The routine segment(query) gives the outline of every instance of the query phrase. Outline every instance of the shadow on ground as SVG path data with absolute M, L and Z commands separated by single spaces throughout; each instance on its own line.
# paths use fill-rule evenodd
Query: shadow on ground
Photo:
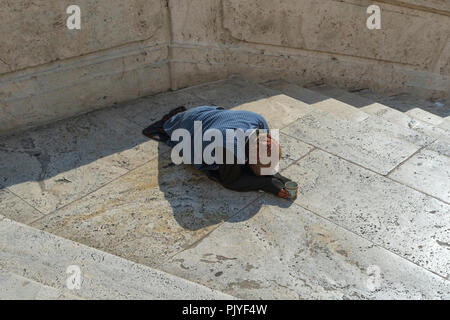
M 6 189 L 22 199 L 45 215 L 52 213 L 77 201 L 82 202 L 84 197 L 151 161 L 158 161 L 158 185 L 154 187 L 160 190 L 169 205 L 178 224 L 186 230 L 196 231 L 232 218 L 239 220 L 238 212 L 263 195 L 257 192 L 240 193 L 225 189 L 217 183 L 208 179 L 204 173 L 197 171 L 191 166 L 175 166 L 170 159 L 170 150 L 166 145 L 150 140 L 141 134 L 142 128 L 157 120 L 170 110 L 182 104 L 189 108 L 202 105 L 219 105 L 187 92 L 174 92 L 149 97 L 118 107 L 113 107 L 90 113 L 10 136 L 0 138 L 0 193 Z M 248 91 L 244 98 L 240 95 L 238 100 L 234 101 L 227 100 L 223 105 L 227 108 L 260 99 L 261 95 Z M 254 212 L 246 216 L 248 218 L 259 211 L 257 207 L 252 207 Z M 214 92 L 215 97 L 221 93 Z

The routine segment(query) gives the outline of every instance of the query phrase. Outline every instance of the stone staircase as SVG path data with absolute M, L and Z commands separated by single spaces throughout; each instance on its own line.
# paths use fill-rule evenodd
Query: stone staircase
M 226 80 L 144 98 L 0 139 L 0 217 L 0 298 L 20 297 L 25 298 L 168 299 L 172 298 L 329 299 L 450 299 L 450 105 L 446 102 L 430 102 L 403 95 L 383 96 L 366 90 L 350 92 L 323 85 L 305 88 L 283 81 L 272 81 L 261 85 L 237 78 Z M 192 107 L 206 104 L 254 111 L 264 115 L 271 127 L 281 129 L 280 139 L 283 148 L 282 169 L 284 174 L 299 183 L 299 197 L 293 204 L 259 192 L 237 193 L 223 188 L 188 166 L 176 166 L 171 163 L 169 148 L 140 136 L 141 129 L 178 105 Z M 66 270 L 68 265 L 80 265 L 84 278 L 80 291 L 66 290 Z
M 0 220 L 0 299 L 150 299 L 233 299 L 233 297 L 154 269 L 130 261 L 21 224 L 5 218 Z M 72 274 L 68 266 L 78 266 L 80 271 L 80 288 L 67 287 L 67 280 Z

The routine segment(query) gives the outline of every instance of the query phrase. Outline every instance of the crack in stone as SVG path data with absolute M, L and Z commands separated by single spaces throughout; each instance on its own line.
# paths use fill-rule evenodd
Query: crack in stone
M 441 246 L 445 247 L 450 248 L 450 243 L 445 242 L 437 240 L 436 239 L 437 244 L 439 244 Z

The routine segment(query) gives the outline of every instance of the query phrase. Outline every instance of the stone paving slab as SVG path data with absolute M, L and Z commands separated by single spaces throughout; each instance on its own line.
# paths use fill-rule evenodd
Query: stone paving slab
M 280 144 L 282 148 L 282 155 L 280 163 L 280 169 L 283 170 L 310 152 L 314 149 L 314 147 L 300 141 L 287 135 L 280 133 Z
M 112 255 L 56 236 L 48 233 L 25 226 L 10 220 L 5 219 L 0 222 L 0 268 L 9 272 L 63 292 L 65 296 L 70 295 L 90 299 L 233 299 L 233 297 L 154 269 Z M 66 285 L 67 280 L 70 275 L 67 271 L 68 266 L 78 266 L 81 273 L 81 288 L 77 290 L 69 290 Z
M 335 99 L 329 97 L 340 96 L 333 91 L 338 90 L 340 93 L 340 89 L 332 88 L 323 92 L 311 90 L 282 81 L 275 81 L 273 82 L 266 83 L 267 86 L 275 90 L 278 90 L 291 97 L 297 100 L 308 104 L 315 109 L 332 114 L 337 117 L 343 119 L 356 122 L 363 121 L 369 117 L 367 114 L 347 104 Z M 330 96 L 326 94 L 329 91 L 334 94 Z
M 438 139 L 434 143 L 427 147 L 427 149 L 431 150 L 446 156 L 449 157 L 450 157 L 450 141 L 446 141 Z
M 446 117 L 448 118 L 445 118 L 443 122 L 441 124 L 440 123 L 438 127 L 449 132 L 450 132 L 450 117 Z
M 380 118 L 372 116 L 363 122 L 369 126 L 371 130 L 380 132 L 385 134 L 408 142 L 421 147 L 426 146 L 434 142 L 436 139 L 428 136 L 418 131 L 416 131 L 408 127 L 403 127 L 391 122 L 385 120 L 385 119 Z
M 421 152 L 440 152 L 429 164 L 439 169 L 431 175 L 435 178 L 446 173 L 445 165 L 450 151 L 445 129 L 430 129 L 436 136 L 425 133 L 433 125 L 415 120 L 414 127 L 371 116 L 358 117 L 360 111 L 342 103 L 335 109 L 336 101 L 316 92 L 290 85 L 284 95 L 274 91 L 279 84 L 273 82 L 266 87 L 239 79 L 231 79 L 169 93 L 159 94 L 13 136 L 0 139 L 0 225 L 9 221 L 2 214 L 58 235 L 148 266 L 162 267 L 181 276 L 242 297 L 333 298 L 448 298 L 447 282 L 441 277 L 450 279 L 449 230 L 445 223 L 450 213 L 448 204 L 407 187 L 408 183 L 415 188 L 436 196 L 444 191 L 431 180 L 420 184 L 421 166 L 417 178 L 398 183 L 374 173 L 389 174 L 398 164 L 416 171 L 415 157 L 403 163 L 423 146 L 433 142 L 427 136 L 440 138 Z M 280 137 L 283 149 L 282 173 L 300 183 L 300 196 L 292 206 L 257 192 L 239 193 L 227 190 L 188 166 L 176 166 L 171 163 L 169 148 L 141 136 L 142 129 L 172 109 L 183 104 L 189 107 L 214 104 L 230 108 L 251 110 L 263 114 L 274 128 L 286 127 Z M 23 273 L 23 266 L 31 262 L 26 259 L 17 264 L 8 264 L 8 272 L 37 281 L 48 271 L 40 264 L 33 276 Z M 368 267 L 378 265 L 382 272 L 382 290 L 368 290 Z M 129 284 L 121 283 L 114 292 L 105 293 L 105 297 L 120 297 Z M 152 296 L 146 288 L 129 293 L 134 297 Z M 101 266 L 99 271 L 109 275 L 103 281 L 119 280 Z M 302 238 L 295 238 L 297 225 L 303 228 Z M 149 279 L 137 276 L 131 286 Z M 314 147 L 325 150 L 350 161 L 343 160 Z M 294 262 L 285 265 L 278 257 Z M 38 239 L 41 234 L 34 234 L 27 239 Z M 318 247 L 317 242 L 326 242 L 325 247 Z M 44 284 L 54 287 L 51 281 Z
M 72 296 L 62 291 L 39 283 L 4 270 L 0 270 L 0 300 L 78 300 L 79 298 L 75 296 Z
M 21 199 L 7 190 L 8 189 L 2 189 L 0 192 L 0 213 L 9 218 L 16 221 L 24 223 L 30 223 L 44 216 L 43 214 L 29 205 Z
M 289 207 L 286 202 L 268 196 L 258 200 L 259 211 L 249 208 L 214 231 L 198 245 L 178 254 L 162 266 L 163 270 L 244 299 L 450 299 L 450 282 L 445 280 L 390 252 L 294 204 Z
M 381 118 L 405 128 L 410 128 L 428 136 L 437 139 L 450 139 L 450 133 L 429 123 L 418 120 L 411 117 L 405 113 L 399 111 L 378 103 L 374 103 L 362 108 L 363 111 Z
M 136 100 L 132 104 L 128 103 L 117 106 L 114 111 L 116 114 L 125 118 L 138 125 L 142 129 L 159 120 L 166 114 L 172 110 L 180 106 L 184 106 L 187 108 L 208 105 L 208 102 L 201 98 L 191 93 L 191 91 L 194 91 L 194 88 L 189 88 L 173 92 L 168 92 L 155 95 Z
M 5 160 L 0 163 L 0 184 L 19 195 L 34 207 L 45 213 L 51 212 L 95 190 L 131 170 L 149 161 L 158 155 L 158 143 L 141 135 L 142 128 L 112 112 L 108 109 L 60 122 L 15 136 L 0 139 L 0 156 Z
M 365 238 L 403 257 L 444 277 L 450 277 L 450 230 L 447 222 L 450 216 L 450 206 L 438 200 L 334 156 L 319 150 L 314 150 L 308 155 L 285 170 L 284 174 L 299 183 L 299 196 L 296 203 Z
M 160 157 L 133 171 L 78 201 L 36 222 L 32 226 L 99 249 L 151 266 L 156 266 L 172 255 L 184 249 L 203 237 L 225 220 L 234 215 L 258 197 L 258 192 L 240 193 L 224 189 L 217 183 L 210 180 L 202 173 L 186 165 L 176 166 L 172 163 L 168 153 Z
M 438 126 L 443 122 L 443 119 L 439 116 L 426 111 L 419 108 L 415 108 L 405 112 L 412 117 L 425 122 L 429 123 L 433 125 Z
M 208 102 L 210 104 L 227 108 L 232 108 L 242 104 L 260 100 L 277 94 L 279 94 L 270 89 L 252 82 L 246 81 L 239 78 L 234 78 L 226 80 L 203 85 L 196 87 L 190 88 L 189 92 L 192 93 Z
M 423 99 L 415 95 L 406 93 L 387 94 L 374 92 L 370 90 L 365 89 L 353 92 L 354 94 L 372 101 L 380 103 L 389 107 L 405 113 L 416 108 L 429 113 L 430 114 L 443 118 L 450 116 L 450 100 L 440 100 L 438 103 Z M 420 116 L 417 120 L 423 120 Z M 438 121 L 440 119 L 434 118 Z
M 37 221 L 32 226 L 147 265 L 156 266 L 168 257 L 185 248 L 206 235 L 220 223 L 234 215 L 260 195 L 258 192 L 242 193 L 231 191 L 210 180 L 203 174 L 186 165 L 176 166 L 171 162 L 170 153 L 165 153 L 142 167 L 128 173 L 110 184 L 76 202 Z M 311 146 L 285 135 L 281 135 L 280 139 L 283 145 L 283 154 L 280 168 L 286 168 L 312 150 Z
M 318 101 L 311 104 L 313 108 L 333 115 L 341 119 L 357 122 L 365 121 L 365 123 L 370 123 L 371 129 L 379 131 L 397 138 L 403 139 L 416 145 L 423 146 L 432 143 L 435 139 L 427 136 L 423 133 L 414 131 L 410 126 L 397 123 L 383 117 L 373 117 L 374 112 L 364 112 L 366 107 L 360 110 L 357 106 L 370 104 L 369 100 L 358 96 L 341 89 L 327 86 L 311 87 L 312 90 L 285 83 L 276 87 L 289 93 L 298 98 L 304 95 L 310 97 L 315 94 L 318 95 L 314 101 Z M 401 114 L 401 112 L 388 108 L 391 110 Z
M 390 173 L 389 177 L 395 180 L 431 195 L 450 204 L 450 158 L 439 154 L 429 150 L 422 150 L 400 166 Z
M 277 80 L 264 83 L 264 86 L 280 92 L 297 100 L 310 105 L 324 101 L 328 100 L 330 97 L 322 94 L 318 92 L 299 86 L 290 83 L 282 80 Z
M 266 120 L 271 129 L 281 129 L 285 127 L 298 119 L 302 116 L 309 113 L 313 110 L 310 106 L 303 103 L 282 95 L 274 96 L 239 105 L 232 108 L 234 110 L 245 110 L 254 112 L 262 115 Z
M 338 100 L 329 98 L 329 99 L 313 104 L 312 106 L 317 109 L 334 115 L 340 118 L 351 121 L 358 122 L 366 120 L 369 116 L 368 114 L 357 109 L 349 105 Z
M 416 97 L 412 98 L 407 95 L 394 96 L 389 99 L 375 95 L 369 95 L 370 99 L 365 97 L 363 92 L 361 97 L 361 95 L 337 88 L 324 85 L 309 88 L 312 90 L 319 93 L 336 99 L 349 105 L 359 108 L 363 111 L 400 125 L 406 128 L 410 128 L 425 133 L 430 136 L 438 138 L 445 136 L 450 137 L 450 129 L 438 114 L 444 115 L 450 110 L 444 103 L 442 107 L 434 106 L 432 102 L 422 100 Z M 384 105 L 376 101 L 389 103 L 391 106 Z M 396 107 L 402 111 L 395 110 Z M 430 113 L 435 111 L 437 114 Z
M 383 132 L 376 130 L 377 126 L 376 122 L 372 121 L 354 122 L 336 118 L 326 113 L 314 111 L 301 118 L 281 131 L 302 141 L 330 152 L 343 158 L 349 160 L 382 174 L 386 174 L 389 172 L 419 149 L 420 147 L 406 141 L 395 138 Z

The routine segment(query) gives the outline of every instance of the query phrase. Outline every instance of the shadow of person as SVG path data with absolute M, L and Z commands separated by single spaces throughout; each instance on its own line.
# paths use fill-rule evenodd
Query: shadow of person
M 158 158 L 158 182 L 160 190 L 171 207 L 175 219 L 180 226 L 191 231 L 195 231 L 230 220 L 237 222 L 247 220 L 259 212 L 262 201 L 255 201 L 261 198 L 268 198 L 269 203 L 282 207 L 288 207 L 293 203 L 287 200 L 275 201 L 275 197 L 259 192 L 238 192 L 227 189 L 218 183 L 208 178 L 205 173 L 195 169 L 192 165 L 175 165 L 171 159 L 171 153 L 160 142 Z

